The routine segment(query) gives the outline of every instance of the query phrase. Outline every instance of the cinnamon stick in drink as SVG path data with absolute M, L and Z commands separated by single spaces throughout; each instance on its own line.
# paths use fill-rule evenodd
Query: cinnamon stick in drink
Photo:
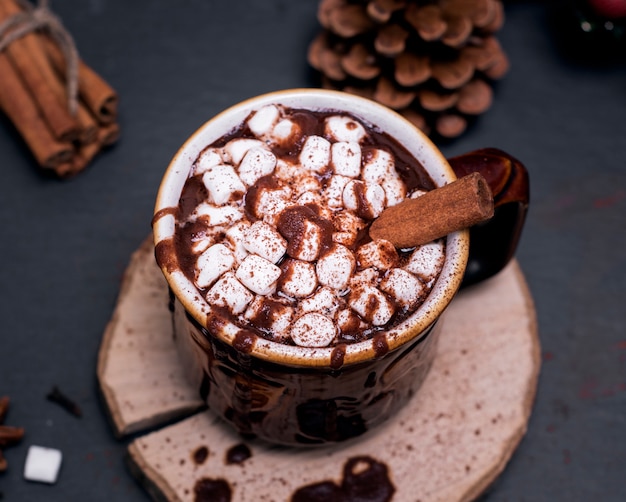
M 474 172 L 449 184 L 426 193 L 414 199 L 407 199 L 399 204 L 389 207 L 372 223 L 369 232 L 371 239 L 387 239 L 398 248 L 408 248 L 427 243 L 455 231 L 470 227 L 491 218 L 494 212 L 493 195 L 485 179 L 480 173 Z

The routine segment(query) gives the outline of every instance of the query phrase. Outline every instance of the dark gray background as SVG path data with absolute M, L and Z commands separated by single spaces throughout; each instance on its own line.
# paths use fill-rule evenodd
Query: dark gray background
M 13 399 L 6 424 L 25 426 L 28 435 L 20 445 L 5 451 L 10 470 L 0 476 L 0 491 L 9 502 L 46 500 L 145 501 L 149 499 L 124 466 L 125 444 L 114 439 L 98 395 L 95 371 L 101 335 L 113 309 L 123 272 L 132 252 L 149 233 L 154 195 L 167 163 L 186 137 L 216 112 L 247 97 L 276 89 L 314 86 L 306 61 L 307 44 L 320 29 L 316 19 L 317 0 L 191 0 L 177 1 L 70 0 L 51 3 L 73 35 L 84 59 L 112 84 L 121 95 L 122 140 L 75 179 L 60 181 L 42 174 L 8 121 L 0 118 L 0 337 L 0 393 Z M 546 3 L 507 2 L 507 22 L 498 36 L 511 61 L 511 72 L 497 85 L 494 105 L 462 138 L 440 146 L 447 156 L 486 146 L 500 147 L 522 160 L 530 171 L 532 204 L 518 256 L 536 303 L 543 358 L 537 398 L 526 437 L 485 501 L 622 501 L 626 483 L 626 344 L 624 299 L 626 291 L 626 140 L 626 66 L 570 63 L 557 49 L 559 34 L 548 20 Z M 60 448 L 65 456 L 57 485 L 30 484 L 22 479 L 23 461 L 29 444 Z M 79 420 L 44 398 L 54 383 L 77 401 L 85 414 Z

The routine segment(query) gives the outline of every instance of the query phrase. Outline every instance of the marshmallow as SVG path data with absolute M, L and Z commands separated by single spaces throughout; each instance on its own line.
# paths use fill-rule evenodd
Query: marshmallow
M 287 249 L 287 242 L 278 232 L 275 228 L 262 221 L 258 221 L 254 223 L 245 231 L 243 243 L 245 249 L 251 253 L 258 255 L 272 263 L 277 263 L 283 256 Z
M 292 121 L 288 119 L 282 119 L 276 124 L 270 134 L 271 139 L 275 141 L 276 143 L 281 144 L 291 139 L 295 136 L 299 136 L 302 132 L 298 125 Z
M 296 200 L 296 205 L 309 207 L 321 218 L 328 220 L 332 220 L 334 212 L 328 206 L 321 194 L 316 191 L 306 191 Z
M 298 176 L 294 176 L 293 171 L 290 177 L 294 191 L 296 198 L 308 193 L 309 194 L 316 194 L 319 201 L 323 200 L 321 196 L 322 185 L 319 179 L 309 174 L 311 173 L 303 173 Z
M 253 148 L 266 148 L 265 144 L 261 141 L 256 139 L 242 138 L 237 138 L 228 142 L 223 149 L 226 159 L 229 159 L 232 164 L 236 166 L 240 164 L 245 155 Z
M 246 319 L 264 331 L 269 332 L 274 340 L 283 342 L 288 340 L 289 336 L 289 330 L 294 311 L 292 307 L 275 300 L 267 298 L 258 295 L 249 306 L 244 315 Z
M 399 305 L 410 308 L 417 302 L 425 290 L 423 283 L 414 275 L 400 268 L 391 268 L 381 282 L 380 289 L 393 297 Z
M 33 445 L 29 447 L 25 462 L 24 471 L 24 478 L 29 481 L 33 481 L 51 484 L 54 484 L 57 480 L 62 461 L 62 452 L 57 449 Z
M 311 135 L 307 138 L 303 146 L 299 156 L 300 163 L 304 168 L 312 171 L 321 173 L 327 168 L 330 158 L 330 151 L 331 145 L 329 141 L 320 136 Z
M 409 198 L 414 199 L 415 199 L 427 193 L 428 192 L 420 189 L 416 189 L 410 193 Z
M 195 255 L 199 254 L 205 251 L 215 242 L 211 239 L 197 239 L 192 241 L 191 248 L 191 252 Z
M 287 254 L 291 257 L 299 260 L 308 261 L 314 261 L 319 255 L 322 245 L 324 233 L 322 228 L 312 220 L 315 219 L 315 213 L 310 207 L 302 206 L 293 206 L 282 213 L 279 222 L 278 228 L 281 233 L 288 241 Z
M 339 301 L 333 289 L 324 286 L 320 288 L 311 296 L 302 300 L 300 306 L 300 310 L 302 313 L 313 312 L 318 312 L 329 318 L 333 318 L 339 307 Z
M 423 281 L 428 284 L 441 272 L 445 258 L 443 241 L 439 240 L 420 246 L 414 250 L 410 257 L 405 269 L 413 274 L 418 276 Z
M 273 174 L 291 188 L 293 198 L 297 198 L 308 192 L 312 192 L 318 195 L 321 199 L 322 183 L 317 175 L 308 170 L 303 169 L 301 166 L 288 163 L 283 160 L 279 160 Z
M 277 160 L 274 154 L 265 148 L 251 148 L 245 155 L 239 165 L 238 171 L 241 179 L 247 186 L 251 186 L 259 179 L 264 176 L 271 174 L 276 166 Z
M 296 201 L 296 204 L 302 206 L 312 205 L 318 207 L 324 205 L 324 201 L 322 196 L 319 192 L 315 191 L 306 191 L 300 195 Z
M 199 256 L 196 263 L 196 276 L 195 283 L 198 288 L 206 288 L 210 286 L 224 273 L 232 268 L 235 263 L 235 258 L 233 254 L 224 244 L 219 243 L 210 247 Z
M 191 240 L 190 248 L 193 254 L 197 255 L 203 252 L 207 249 L 212 245 L 218 241 L 220 233 L 215 227 L 209 227 L 205 230 L 199 230 L 193 233 Z
M 325 121 L 325 133 L 337 141 L 354 142 L 360 142 L 365 137 L 366 133 L 365 128 L 353 118 L 348 116 L 330 116 Z
M 348 209 L 356 212 L 357 215 L 364 218 L 371 219 L 378 217 L 385 208 L 385 193 L 383 189 L 380 185 L 369 183 L 365 183 L 359 180 L 352 180 L 346 184 L 343 193 L 343 205 Z
M 362 332 L 367 326 L 356 313 L 352 310 L 348 308 L 338 312 L 336 321 L 339 329 L 345 337 L 346 334 L 354 334 Z
M 373 268 L 366 268 L 354 274 L 349 283 L 350 287 L 354 289 L 364 285 L 376 286 L 379 280 L 381 273 L 377 269 Z
M 297 178 L 300 174 L 300 172 L 304 173 L 305 171 L 301 167 L 283 159 L 277 157 L 277 162 L 276 166 L 274 170 L 274 176 L 281 180 L 285 182 L 291 182 L 295 178 Z M 308 172 L 305 174 L 310 175 L 310 173 Z
M 316 270 L 319 282 L 324 285 L 337 289 L 344 289 L 347 285 L 356 265 L 356 261 L 351 251 L 344 246 L 338 244 L 334 244 L 330 251 L 318 260 L 316 266 Z
M 297 298 L 303 298 L 312 294 L 317 286 L 317 278 L 314 265 L 304 261 L 290 259 L 281 264 L 282 274 L 280 290 L 287 296 Z
M 242 262 L 237 269 L 235 274 L 238 280 L 249 289 L 255 293 L 262 295 L 269 295 L 275 292 L 276 288 L 277 282 L 281 274 L 280 268 L 264 258 L 250 253 Z
M 206 148 L 200 155 L 193 167 L 193 175 L 198 175 L 202 174 L 209 169 L 219 164 L 223 163 L 222 155 L 219 149 L 215 148 Z
M 291 327 L 290 334 L 292 339 L 297 346 L 312 347 L 326 347 L 332 342 L 336 334 L 336 328 L 332 320 L 319 313 L 311 312 L 303 315 L 296 320 Z
M 399 261 L 399 257 L 395 247 L 391 242 L 383 239 L 377 239 L 360 246 L 356 252 L 356 257 L 360 267 L 364 268 L 373 267 L 382 270 L 386 270 L 397 265 Z
M 246 230 L 251 226 L 247 221 L 239 221 L 227 229 L 225 233 L 225 242 L 233 253 L 236 263 L 239 265 L 248 254 L 248 252 L 243 243 Z
M 341 175 L 332 175 L 329 180 L 324 195 L 328 206 L 335 209 L 344 207 L 343 193 L 346 186 L 349 182 L 353 181 L 353 179 L 349 177 Z
M 361 171 L 361 148 L 358 142 L 342 142 L 333 143 L 331 149 L 331 161 L 335 174 L 355 178 L 359 176 Z
M 395 311 L 392 303 L 381 291 L 374 287 L 369 285 L 364 285 L 354 289 L 350 292 L 348 303 L 351 308 L 364 319 L 375 326 L 381 326 L 387 323 L 391 318 Z
M 323 231 L 318 225 L 308 220 L 303 220 L 303 231 L 298 242 L 290 241 L 289 250 L 289 255 L 293 258 L 305 261 L 314 261 L 319 255 L 322 244 Z
M 332 217 L 333 227 L 335 231 L 332 237 L 333 241 L 348 247 L 352 247 L 356 243 L 359 233 L 366 225 L 364 221 L 349 211 L 337 211 Z
M 217 205 L 222 205 L 230 201 L 233 196 L 241 196 L 246 193 L 246 188 L 232 166 L 227 164 L 219 164 L 206 170 L 202 176 L 202 180 L 209 194 L 209 201 Z
M 291 193 L 290 187 L 284 186 L 279 188 L 260 187 L 257 192 L 254 206 L 250 208 L 253 215 L 257 218 L 265 220 L 269 223 L 273 223 L 275 218 L 286 208 L 292 203 L 290 201 Z
M 362 173 L 362 179 L 370 183 L 379 184 L 383 182 L 387 178 L 391 176 L 397 176 L 395 169 L 395 163 L 393 155 L 385 150 L 379 149 L 370 149 L 365 156 L 364 154 L 364 159 Z
M 208 292 L 205 298 L 209 304 L 228 308 L 234 314 L 239 314 L 243 312 L 249 303 L 253 300 L 254 296 L 244 285 L 239 282 L 233 272 L 229 271 L 224 274 L 213 286 Z
M 404 182 L 397 176 L 385 178 L 381 183 L 381 185 L 385 193 L 387 206 L 393 206 L 403 201 L 406 197 L 406 186 Z
M 402 201 L 406 196 L 406 186 L 396 171 L 394 159 L 390 153 L 384 150 L 376 149 L 369 151 L 362 172 L 362 177 L 366 182 L 379 185 L 383 188 L 386 196 L 388 206 L 395 205 Z
M 258 137 L 267 134 L 272 128 L 279 118 L 280 112 L 277 106 L 272 104 L 273 105 L 266 105 L 255 112 L 248 120 L 247 124 L 250 130 Z
M 242 209 L 238 207 L 229 205 L 217 206 L 205 202 L 198 205 L 192 214 L 190 220 L 205 219 L 211 226 L 226 225 L 230 225 L 242 219 L 244 216 Z

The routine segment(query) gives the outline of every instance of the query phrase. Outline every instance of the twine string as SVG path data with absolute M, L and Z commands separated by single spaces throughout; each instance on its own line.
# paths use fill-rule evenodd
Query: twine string
M 21 13 L 15 14 L 0 24 L 0 53 L 13 42 L 27 34 L 40 30 L 47 32 L 53 40 L 60 48 L 66 63 L 66 89 L 68 100 L 68 107 L 71 114 L 75 115 L 78 104 L 78 70 L 79 56 L 73 39 L 60 20 L 48 7 L 48 0 L 39 0 L 36 7 L 26 0 L 17 0 L 18 4 L 24 9 Z

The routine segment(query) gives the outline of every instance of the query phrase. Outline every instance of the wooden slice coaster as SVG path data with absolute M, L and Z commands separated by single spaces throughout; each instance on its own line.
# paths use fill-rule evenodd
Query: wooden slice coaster
M 172 322 L 169 308 L 169 295 L 166 281 L 154 259 L 154 248 L 151 240 L 146 240 L 133 255 L 124 277 L 115 310 L 106 328 L 99 353 L 97 373 L 101 389 L 116 436 L 122 436 L 144 430 L 190 414 L 204 406 L 197 392 L 189 387 L 184 373 L 179 364 L 172 334 Z
M 183 379 L 172 342 L 166 287 L 153 257 L 151 243 L 144 244 L 133 256 L 115 312 L 102 344 L 98 372 L 106 402 L 118 434 L 150 428 L 161 427 L 132 441 L 128 449 L 131 469 L 155 500 L 184 501 L 204 500 L 229 501 L 348 500 L 366 486 L 371 500 L 416 501 L 466 501 L 475 499 L 498 477 L 525 433 L 535 394 L 540 364 L 540 351 L 533 303 L 519 266 L 515 261 L 494 278 L 460 292 L 447 311 L 434 365 L 420 391 L 394 419 L 364 436 L 340 445 L 309 449 L 274 447 L 255 441 L 245 441 L 208 411 L 199 411 L 173 425 L 169 425 L 172 416 L 184 416 L 201 405 Z

